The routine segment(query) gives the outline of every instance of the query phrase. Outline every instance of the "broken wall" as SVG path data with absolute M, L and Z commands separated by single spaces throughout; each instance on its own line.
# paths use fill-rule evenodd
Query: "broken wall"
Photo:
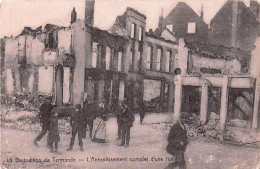
M 72 42 L 71 35 L 72 37 L 71 33 L 71 29 L 69 28 L 63 28 L 58 31 L 58 42 L 59 56 L 62 56 L 64 54 L 71 54 L 71 40 Z
M 73 78 L 74 76 L 73 83 L 73 104 L 81 104 L 83 99 L 84 92 L 85 72 L 85 67 L 86 47 L 87 44 L 86 37 L 87 39 L 86 30 L 82 28 L 83 22 L 85 21 L 78 21 L 72 24 L 73 33 L 72 34 L 73 43 L 72 46 L 73 46 L 73 50 L 75 57 L 75 66 L 74 73 Z M 92 36 L 88 33 L 87 32 L 88 36 Z M 87 51 L 90 53 L 91 55 L 91 51 Z
M 17 58 L 18 52 L 18 39 L 16 38 L 9 38 L 5 39 L 5 58 L 4 62 L 5 64 L 5 68 L 12 68 L 16 66 L 17 66 L 18 62 Z

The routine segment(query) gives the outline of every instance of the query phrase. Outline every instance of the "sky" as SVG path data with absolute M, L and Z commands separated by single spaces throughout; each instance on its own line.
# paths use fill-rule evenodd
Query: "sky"
M 70 22 L 70 15 L 74 6 L 76 8 L 78 19 L 84 19 L 85 11 L 85 0 L 0 0 L 0 37 L 14 35 L 14 36 L 18 35 L 25 26 L 28 26 L 34 28 L 38 27 L 47 23 L 55 24 L 61 26 L 69 26 Z M 147 30 L 157 28 L 159 16 L 163 13 L 163 16 L 166 17 L 179 1 L 175 0 L 95 0 L 94 26 L 95 26 L 101 29 L 109 29 L 115 21 L 116 17 L 123 14 L 128 6 L 137 10 L 147 16 Z M 181 0 L 185 2 L 199 15 L 202 7 L 203 6 L 205 22 L 209 24 L 211 19 L 213 18 L 216 13 L 227 0 Z M 249 5 L 248 0 L 245 3 Z

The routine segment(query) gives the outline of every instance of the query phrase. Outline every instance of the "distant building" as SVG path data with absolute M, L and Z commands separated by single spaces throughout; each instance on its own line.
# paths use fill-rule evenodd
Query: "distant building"
M 159 19 L 158 32 L 160 33 L 166 28 L 172 32 L 179 38 L 183 38 L 186 40 L 190 41 L 192 40 L 205 42 L 207 41 L 208 31 L 208 26 L 203 20 L 203 10 L 202 8 L 201 15 L 202 16 L 199 16 L 194 12 L 192 8 L 191 8 L 184 2 L 179 2 L 173 10 L 172 10 L 164 19 L 162 15 Z
M 222 45 L 228 47 L 238 48 L 244 50 L 251 50 L 254 48 L 254 44 L 259 32 L 259 2 L 252 0 L 250 2 L 250 7 L 247 7 L 243 1 L 237 1 L 231 0 L 226 2 L 223 6 L 212 19 L 210 24 L 209 37 L 209 42 L 216 45 Z

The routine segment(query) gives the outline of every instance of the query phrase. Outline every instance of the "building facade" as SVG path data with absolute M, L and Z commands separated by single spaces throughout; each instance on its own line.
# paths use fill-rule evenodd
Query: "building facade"
M 146 16 L 132 8 L 128 8 L 123 15 L 117 17 L 113 26 L 107 31 L 93 27 L 94 7 L 94 1 L 86 1 L 86 20 L 77 20 L 76 11 L 72 11 L 70 27 L 64 27 L 48 24 L 43 28 L 32 29 L 27 27 L 17 37 L 6 37 L 1 40 L 1 91 L 2 97 L 10 96 L 14 94 L 25 95 L 32 97 L 39 95 L 53 95 L 53 101 L 60 108 L 66 108 L 76 104 L 82 104 L 87 98 L 100 102 L 105 102 L 110 110 L 120 100 L 127 98 L 133 102 L 137 108 L 143 101 L 147 111 L 168 111 L 173 112 L 173 118 L 178 118 L 181 111 L 185 111 L 191 114 L 194 113 L 199 116 L 202 123 L 206 122 L 211 111 L 220 115 L 220 127 L 224 128 L 230 117 L 243 119 L 249 121 L 254 129 L 258 127 L 259 119 L 259 70 L 257 66 L 259 55 L 259 49 L 258 38 L 254 43 L 256 47 L 251 52 L 239 49 L 205 43 L 207 36 L 207 25 L 203 22 L 202 17 L 198 17 L 185 3 L 179 3 L 164 21 L 165 26 L 159 33 L 151 31 L 146 32 Z M 247 107 L 231 107 L 242 102 L 238 99 L 250 100 L 251 109 L 246 113 Z M 187 34 L 189 22 L 195 22 L 195 31 L 191 36 Z M 178 29 L 166 27 L 173 21 L 180 22 L 181 26 L 176 25 Z M 189 15 L 179 16 L 182 8 Z M 240 112 L 228 111 L 237 108 Z M 175 32 L 182 29 L 184 34 Z M 177 20 L 170 20 L 176 15 Z M 214 103 L 216 108 L 211 108 Z M 235 95 L 235 99 L 231 99 Z
M 207 42 L 208 34 L 208 26 L 203 20 L 203 8 L 201 11 L 201 15 L 199 16 L 194 12 L 192 8 L 191 8 L 184 2 L 179 2 L 173 10 L 164 18 L 161 16 L 159 20 L 158 29 L 159 29 L 159 33 L 163 31 L 166 28 L 172 32 L 174 32 L 177 37 L 179 38 L 183 38 L 189 41 L 193 40 L 198 41 Z

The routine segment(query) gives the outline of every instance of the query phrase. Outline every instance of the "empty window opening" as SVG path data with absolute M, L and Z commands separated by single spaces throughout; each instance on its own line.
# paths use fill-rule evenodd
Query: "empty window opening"
M 29 92 L 33 92 L 34 82 L 35 80 L 33 72 L 31 75 L 30 73 L 28 84 Z
M 122 58 L 123 54 L 121 50 L 118 54 L 118 71 L 122 71 Z
M 44 66 L 40 66 L 39 69 L 39 73 L 38 90 L 40 92 L 50 94 L 52 93 L 53 85 L 53 79 L 54 71 L 53 66 L 48 66 L 46 69 Z
M 99 44 L 95 42 L 93 42 L 92 51 L 92 68 L 96 68 L 97 66 L 97 61 L 99 50 L 98 52 L 99 46 Z
M 166 68 L 166 72 L 170 72 L 171 70 L 171 53 L 172 52 L 168 51 L 166 53 L 166 66 L 165 64 Z
M 136 32 L 136 24 L 132 23 L 131 28 L 131 36 L 130 34 L 131 38 L 135 38 Z
M 188 25 L 188 33 L 190 34 L 194 34 L 196 30 L 196 23 L 194 22 L 189 22 Z
M 131 50 L 130 55 L 129 62 L 130 70 L 134 70 L 134 52 L 132 51 Z
M 106 60 L 105 58 L 106 66 L 106 70 L 110 70 L 111 58 L 111 48 L 110 47 L 106 47 Z
M 141 70 L 142 66 L 142 57 L 140 49 L 139 48 L 137 55 L 138 62 L 138 66 L 139 72 Z
M 70 99 L 70 75 L 71 71 L 69 67 L 64 67 L 63 70 L 63 103 L 69 103 Z
M 146 61 L 147 65 L 146 63 L 146 67 L 149 71 L 152 67 L 152 47 L 150 46 L 148 46 L 147 51 L 147 55 L 146 59 L 147 57 Z
M 161 70 L 161 66 L 162 56 L 162 49 L 157 49 L 157 53 L 156 66 L 156 70 L 159 71 Z
M 12 93 L 14 90 L 14 80 L 13 76 L 12 71 L 11 69 L 6 69 L 6 89 L 7 93 Z
M 121 102 L 124 98 L 125 89 L 125 85 L 124 81 L 120 81 L 119 84 L 119 100 L 121 100 Z
M 139 27 L 139 35 L 138 39 L 139 41 L 143 41 L 143 27 Z

